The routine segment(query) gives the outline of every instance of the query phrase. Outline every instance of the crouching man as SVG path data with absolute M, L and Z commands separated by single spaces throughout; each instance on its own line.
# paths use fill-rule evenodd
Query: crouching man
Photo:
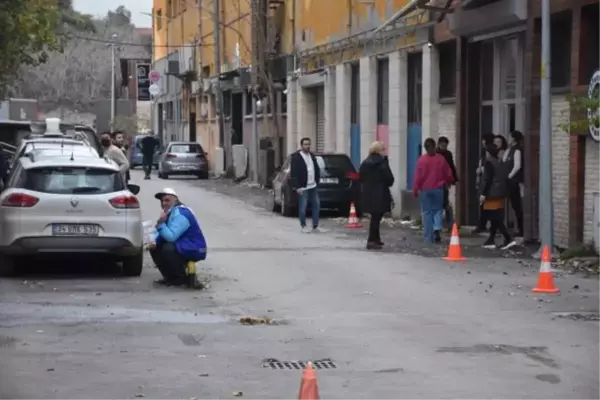
M 206 259 L 207 251 L 206 241 L 198 222 L 192 211 L 180 202 L 174 189 L 166 188 L 154 196 L 161 202 L 162 212 L 157 222 L 155 240 L 149 247 L 151 257 L 164 278 L 155 283 L 168 286 L 179 286 L 186 284 L 186 262 L 191 261 L 197 262 Z

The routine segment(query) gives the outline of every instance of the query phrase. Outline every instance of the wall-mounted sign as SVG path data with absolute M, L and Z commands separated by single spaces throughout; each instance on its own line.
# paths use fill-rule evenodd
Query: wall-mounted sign
M 150 81 L 150 64 L 146 63 L 136 63 L 137 79 L 137 101 L 151 101 L 151 96 L 149 90 L 151 82 Z
M 590 135 L 595 142 L 600 142 L 599 108 L 594 109 L 590 108 L 587 114 L 589 122 L 589 129 Z M 600 95 L 600 69 L 593 74 L 593 75 L 590 81 L 588 89 L 588 98 L 591 100 L 598 100 Z

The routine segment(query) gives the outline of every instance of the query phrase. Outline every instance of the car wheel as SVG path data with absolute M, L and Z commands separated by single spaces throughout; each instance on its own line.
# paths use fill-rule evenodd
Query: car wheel
M 273 196 L 272 201 L 273 201 L 272 210 L 274 212 L 281 212 L 281 204 L 277 204 L 276 199 L 275 192 L 273 192 Z
M 0 276 L 7 277 L 11 277 L 16 275 L 16 261 L 14 257 L 8 255 L 4 255 L 0 254 Z
M 197 176 L 199 180 L 200 179 L 205 180 L 209 178 L 209 175 L 207 171 L 202 171 L 204 172 L 200 172 Z
M 143 265 L 144 253 L 142 249 L 138 254 L 124 258 L 122 261 L 122 272 L 124 276 L 134 277 L 135 276 L 140 276 L 143 269 Z
M 290 217 L 293 216 L 293 211 L 290 205 L 289 204 L 284 192 L 282 190 L 281 197 L 281 211 L 282 215 L 286 217 Z

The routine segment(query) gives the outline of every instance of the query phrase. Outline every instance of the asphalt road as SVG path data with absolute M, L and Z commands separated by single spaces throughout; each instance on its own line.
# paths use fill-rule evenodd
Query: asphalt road
M 198 216 L 209 243 L 209 257 L 202 265 L 203 276 L 210 278 L 211 286 L 206 292 L 151 286 L 158 273 L 149 263 L 140 279 L 111 276 L 109 265 L 99 265 L 106 273 L 83 272 L 93 267 L 87 259 L 70 261 L 71 273 L 33 274 L 18 279 L 0 280 L 0 394 L 2 398 L 233 398 L 235 394 L 248 398 L 297 398 L 301 371 L 263 368 L 263 360 L 333 360 L 338 368 L 316 371 L 322 398 L 599 398 L 598 321 L 586 320 L 587 312 L 598 313 L 598 281 L 576 276 L 559 276 L 556 280 L 564 294 L 556 297 L 530 295 L 535 275 L 509 260 L 473 260 L 457 265 L 409 254 L 379 254 L 365 251 L 362 239 L 340 239 L 337 233 L 301 234 L 296 220 L 279 217 L 235 199 L 202 189 L 203 182 L 182 179 L 141 181 L 141 173 L 134 170 L 133 179 L 142 183 L 141 201 L 146 219 L 155 219 L 159 210 L 153 194 L 164 186 L 173 187 Z M 236 320 L 244 316 L 274 318 L 278 325 L 244 326 Z

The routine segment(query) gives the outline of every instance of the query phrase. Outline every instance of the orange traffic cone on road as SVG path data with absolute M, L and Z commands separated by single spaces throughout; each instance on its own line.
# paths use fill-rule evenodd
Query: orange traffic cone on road
M 352 202 L 350 206 L 350 211 L 348 219 L 348 223 L 345 228 L 362 228 L 362 225 L 360 224 L 360 220 L 358 219 L 354 203 Z
M 311 362 L 309 362 L 303 372 L 299 394 L 298 400 L 317 400 L 320 398 L 318 388 L 317 379 Z
M 449 261 L 463 261 L 467 259 L 462 256 L 462 251 L 459 240 L 458 229 L 455 222 L 453 225 L 451 237 L 449 246 L 448 251 L 448 255 L 442 259 Z
M 551 269 L 551 260 L 550 251 L 548 245 L 545 245 L 543 249 L 540 269 L 538 277 L 538 281 L 536 287 L 531 291 L 538 293 L 557 294 L 561 291 L 555 286 Z

